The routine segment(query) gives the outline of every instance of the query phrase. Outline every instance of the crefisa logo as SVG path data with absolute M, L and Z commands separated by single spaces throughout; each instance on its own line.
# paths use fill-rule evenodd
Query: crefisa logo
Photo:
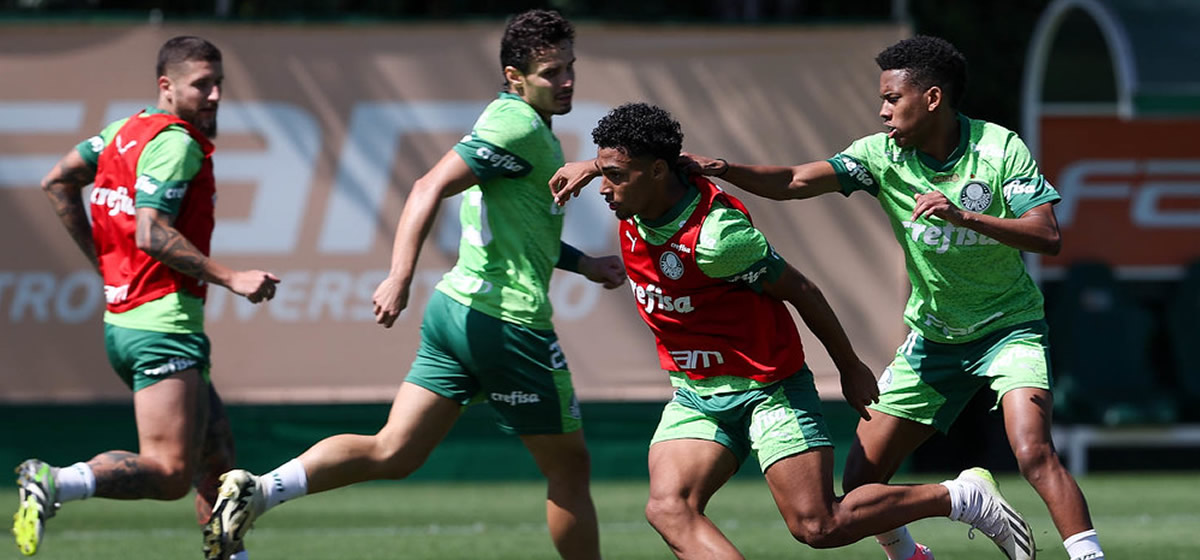
M 678 280 L 684 275 L 684 267 L 681 258 L 675 253 L 671 251 L 667 251 L 660 256 L 658 264 L 660 269 L 664 275 L 673 280 Z

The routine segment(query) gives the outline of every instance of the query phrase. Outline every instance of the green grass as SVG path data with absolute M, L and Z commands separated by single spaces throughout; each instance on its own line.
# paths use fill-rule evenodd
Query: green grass
M 246 540 L 253 560 L 294 559 L 556 559 L 544 523 L 541 483 L 465 483 L 373 483 L 312 496 L 284 505 L 263 517 Z M 1091 476 L 1081 480 L 1109 559 L 1192 560 L 1200 556 L 1200 474 L 1128 474 Z M 193 522 L 190 499 L 171 503 L 92 500 L 67 504 L 50 522 L 39 560 L 196 559 L 200 554 L 200 532 Z M 814 558 L 881 560 L 883 555 L 871 538 L 842 549 L 814 551 L 790 539 L 763 481 L 738 477 L 715 496 L 708 513 L 749 559 Z M 647 487 L 644 481 L 616 482 L 595 482 L 593 493 L 600 516 L 603 553 L 609 560 L 666 559 L 672 556 L 641 515 Z M 966 527 L 940 518 L 915 523 L 912 532 L 943 560 L 1002 558 L 985 536 L 968 541 Z M 1015 477 L 1000 477 L 1007 498 L 1027 516 L 1035 531 L 1042 560 L 1067 559 L 1043 505 L 1027 484 Z M 15 504 L 15 489 L 0 489 L 2 503 Z M 22 558 L 12 545 L 0 558 Z

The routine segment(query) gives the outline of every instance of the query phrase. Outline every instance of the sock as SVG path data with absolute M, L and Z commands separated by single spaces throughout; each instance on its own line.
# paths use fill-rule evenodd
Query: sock
M 914 540 L 905 526 L 902 526 L 894 530 L 874 536 L 884 550 L 889 560 L 909 560 L 916 552 L 916 545 Z
M 259 481 L 264 493 L 266 505 L 264 512 L 290 499 L 303 496 L 307 494 L 307 475 L 301 462 L 297 459 L 293 459 L 261 477 Z
M 1105 557 L 1099 543 L 1097 534 L 1095 530 L 1088 530 L 1076 534 L 1068 538 L 1064 542 L 1064 546 L 1071 560 L 1103 560 Z
M 61 503 L 69 501 L 86 499 L 94 494 L 96 486 L 96 480 L 92 469 L 86 462 L 78 462 L 67 467 L 55 469 L 54 476 L 57 493 L 55 500 Z
M 982 501 L 975 489 L 957 480 L 948 480 L 940 483 L 948 489 L 951 505 L 951 510 L 948 517 L 954 521 L 970 522 L 979 518 Z

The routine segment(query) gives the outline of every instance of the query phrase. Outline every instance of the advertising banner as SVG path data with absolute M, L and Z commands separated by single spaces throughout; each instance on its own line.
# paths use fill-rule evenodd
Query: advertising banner
M 268 269 L 283 278 L 276 299 L 257 307 L 219 287 L 210 288 L 205 321 L 214 346 L 212 378 L 230 402 L 390 401 L 414 357 L 422 311 L 433 285 L 455 260 L 458 242 L 457 199 L 446 200 L 422 254 L 408 309 L 390 331 L 373 323 L 371 295 L 388 268 L 394 229 L 410 186 L 466 133 L 503 83 L 498 57 L 501 22 L 454 25 L 250 26 L 9 25 L 0 36 L 0 327 L 0 402 L 78 402 L 128 399 L 129 393 L 112 372 L 103 350 L 101 282 L 69 238 L 38 185 L 63 154 L 110 123 L 155 102 L 155 54 L 165 39 L 185 33 L 205 37 L 223 50 L 225 79 L 214 158 L 218 197 L 212 257 L 229 267 Z M 905 34 L 899 26 L 816 28 L 643 28 L 585 25 L 578 28 L 575 109 L 552 123 L 569 161 L 595 155 L 589 131 L 609 109 L 627 101 L 645 101 L 665 107 L 682 123 L 687 151 L 761 164 L 794 164 L 829 157 L 859 137 L 879 130 L 876 53 Z M 904 336 L 901 314 L 908 289 L 900 252 L 883 215 L 868 195 L 782 203 L 753 198 L 733 188 L 781 255 L 823 289 L 865 362 L 880 371 Z M 671 391 L 657 361 L 652 336 L 635 311 L 628 285 L 609 292 L 575 275 L 559 272 L 552 283 L 556 327 L 581 399 L 665 399 Z M 565 240 L 592 255 L 617 254 L 617 222 L 592 185 L 567 207 Z M 818 340 L 801 330 L 823 396 L 840 399 L 837 375 Z

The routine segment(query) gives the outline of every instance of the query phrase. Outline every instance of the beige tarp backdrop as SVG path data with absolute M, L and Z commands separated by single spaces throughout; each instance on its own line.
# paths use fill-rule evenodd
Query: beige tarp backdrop
M 237 26 L 6 26 L 0 36 L 0 388 L 0 402 L 126 399 L 128 393 L 111 372 L 103 351 L 100 286 L 36 186 L 60 155 L 108 123 L 154 101 L 154 54 L 165 39 L 178 34 L 201 34 L 224 50 L 226 79 L 215 158 L 219 197 L 213 256 L 230 266 L 271 269 L 285 279 L 275 301 L 254 307 L 214 287 L 207 310 L 216 384 L 229 401 L 390 400 L 417 347 L 421 310 L 437 277 L 452 265 L 457 245 L 456 200 L 447 203 L 423 254 L 409 309 L 391 331 L 373 324 L 369 298 L 388 265 L 393 230 L 411 183 L 465 133 L 502 82 L 498 64 L 499 24 L 325 27 Z M 578 28 L 576 110 L 554 121 L 568 160 L 594 155 L 589 133 L 599 116 L 624 101 L 648 101 L 664 106 L 684 124 L 686 150 L 747 162 L 789 164 L 828 157 L 857 137 L 879 130 L 875 53 L 906 33 L 898 26 L 785 29 L 632 28 L 585 25 Z M 905 333 L 900 318 L 907 289 L 901 258 L 886 222 L 869 195 L 780 203 L 743 197 L 758 223 L 783 256 L 822 287 L 866 362 L 880 371 Z M 561 272 L 554 288 L 557 329 L 582 399 L 661 399 L 670 394 L 664 375 L 658 370 L 651 337 L 632 308 L 628 288 L 607 292 Z M 593 255 L 617 252 L 615 221 L 592 187 L 568 208 L 566 239 Z M 825 398 L 840 398 L 836 374 L 819 343 L 806 329 L 802 334 Z

